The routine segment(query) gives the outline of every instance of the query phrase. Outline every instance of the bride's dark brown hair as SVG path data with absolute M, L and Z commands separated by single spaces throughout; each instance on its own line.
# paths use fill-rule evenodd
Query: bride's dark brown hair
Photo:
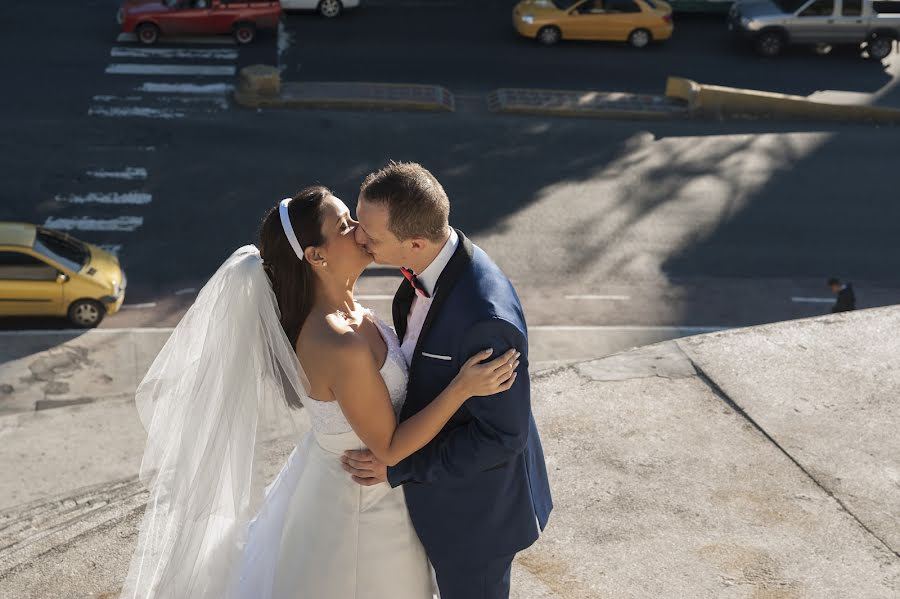
M 316 278 L 308 261 L 297 257 L 285 233 L 280 220 L 279 205 L 267 211 L 259 230 L 259 248 L 265 270 L 272 285 L 280 313 L 280 322 L 292 346 L 295 347 L 302 327 L 311 310 L 314 301 Z M 324 186 L 312 186 L 303 189 L 294 196 L 288 207 L 288 213 L 292 227 L 302 248 L 320 246 L 325 242 L 322 232 L 322 207 L 325 199 L 333 193 Z

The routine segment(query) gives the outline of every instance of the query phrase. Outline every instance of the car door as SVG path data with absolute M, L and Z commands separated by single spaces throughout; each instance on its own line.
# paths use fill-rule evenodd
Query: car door
M 181 0 L 177 5 L 172 12 L 168 14 L 168 25 L 166 29 L 166 33 L 178 34 L 200 34 L 213 33 L 209 29 L 209 7 L 212 0 Z
M 563 38 L 580 40 L 601 39 L 597 32 L 602 30 L 604 25 L 602 20 L 604 16 L 601 0 L 585 0 L 571 9 L 563 22 L 562 29 Z
M 630 33 L 636 29 L 643 27 L 647 28 L 647 24 L 644 20 L 644 14 L 640 5 L 634 0 L 604 0 L 604 9 L 605 7 L 603 39 L 613 41 L 626 41 Z
M 859 44 L 865 40 L 868 27 L 863 15 L 864 6 L 862 0 L 839 0 L 839 7 L 836 13 L 832 36 L 834 43 L 855 44 Z
M 62 311 L 64 281 L 60 277 L 60 271 L 55 267 L 24 251 L 4 250 L 0 252 L 0 316 L 16 316 L 33 315 L 38 316 L 59 315 Z
M 835 0 L 811 0 L 798 10 L 791 24 L 790 31 L 792 41 L 798 43 L 834 43 L 835 31 L 834 27 L 835 21 Z
M 246 8 L 248 4 L 246 0 L 210 0 L 210 8 L 208 12 L 208 32 L 222 34 L 231 32 L 235 21 L 242 8 Z

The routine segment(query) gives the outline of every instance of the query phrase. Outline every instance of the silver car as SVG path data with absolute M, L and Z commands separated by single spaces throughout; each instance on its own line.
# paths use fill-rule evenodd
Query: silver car
M 893 49 L 895 41 L 900 40 L 900 0 L 748 0 L 736 2 L 730 10 L 728 24 L 730 30 L 751 40 L 760 54 L 769 57 L 777 56 L 790 44 L 804 44 L 820 46 L 853 45 L 863 47 L 870 57 L 877 60 L 885 58 Z

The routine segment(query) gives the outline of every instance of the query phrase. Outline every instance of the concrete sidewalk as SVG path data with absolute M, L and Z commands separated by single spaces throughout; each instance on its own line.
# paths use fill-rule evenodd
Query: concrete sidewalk
M 532 376 L 534 410 L 543 439 L 556 507 L 541 541 L 518 557 L 513 570 L 514 599 L 648 598 L 894 599 L 900 595 L 900 422 L 900 371 L 895 360 L 900 351 L 900 308 L 894 307 L 730 331 L 662 343 L 598 360 L 564 365 Z M 114 597 L 127 567 L 145 494 L 134 478 L 144 438 L 129 401 L 110 401 L 0 418 L 0 460 L 13 466 L 19 495 L 11 502 L 12 485 L 1 489 L 6 508 L 0 515 L 0 596 L 21 598 Z M 268 453 L 269 472 L 274 475 L 295 440 L 282 438 Z

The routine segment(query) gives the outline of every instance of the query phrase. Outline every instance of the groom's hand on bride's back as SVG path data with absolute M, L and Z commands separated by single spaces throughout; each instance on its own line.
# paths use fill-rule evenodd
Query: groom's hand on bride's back
M 352 479 L 357 483 L 364 486 L 370 486 L 387 481 L 386 466 L 379 461 L 369 450 L 351 450 L 345 452 L 341 458 L 343 469 L 352 475 Z

